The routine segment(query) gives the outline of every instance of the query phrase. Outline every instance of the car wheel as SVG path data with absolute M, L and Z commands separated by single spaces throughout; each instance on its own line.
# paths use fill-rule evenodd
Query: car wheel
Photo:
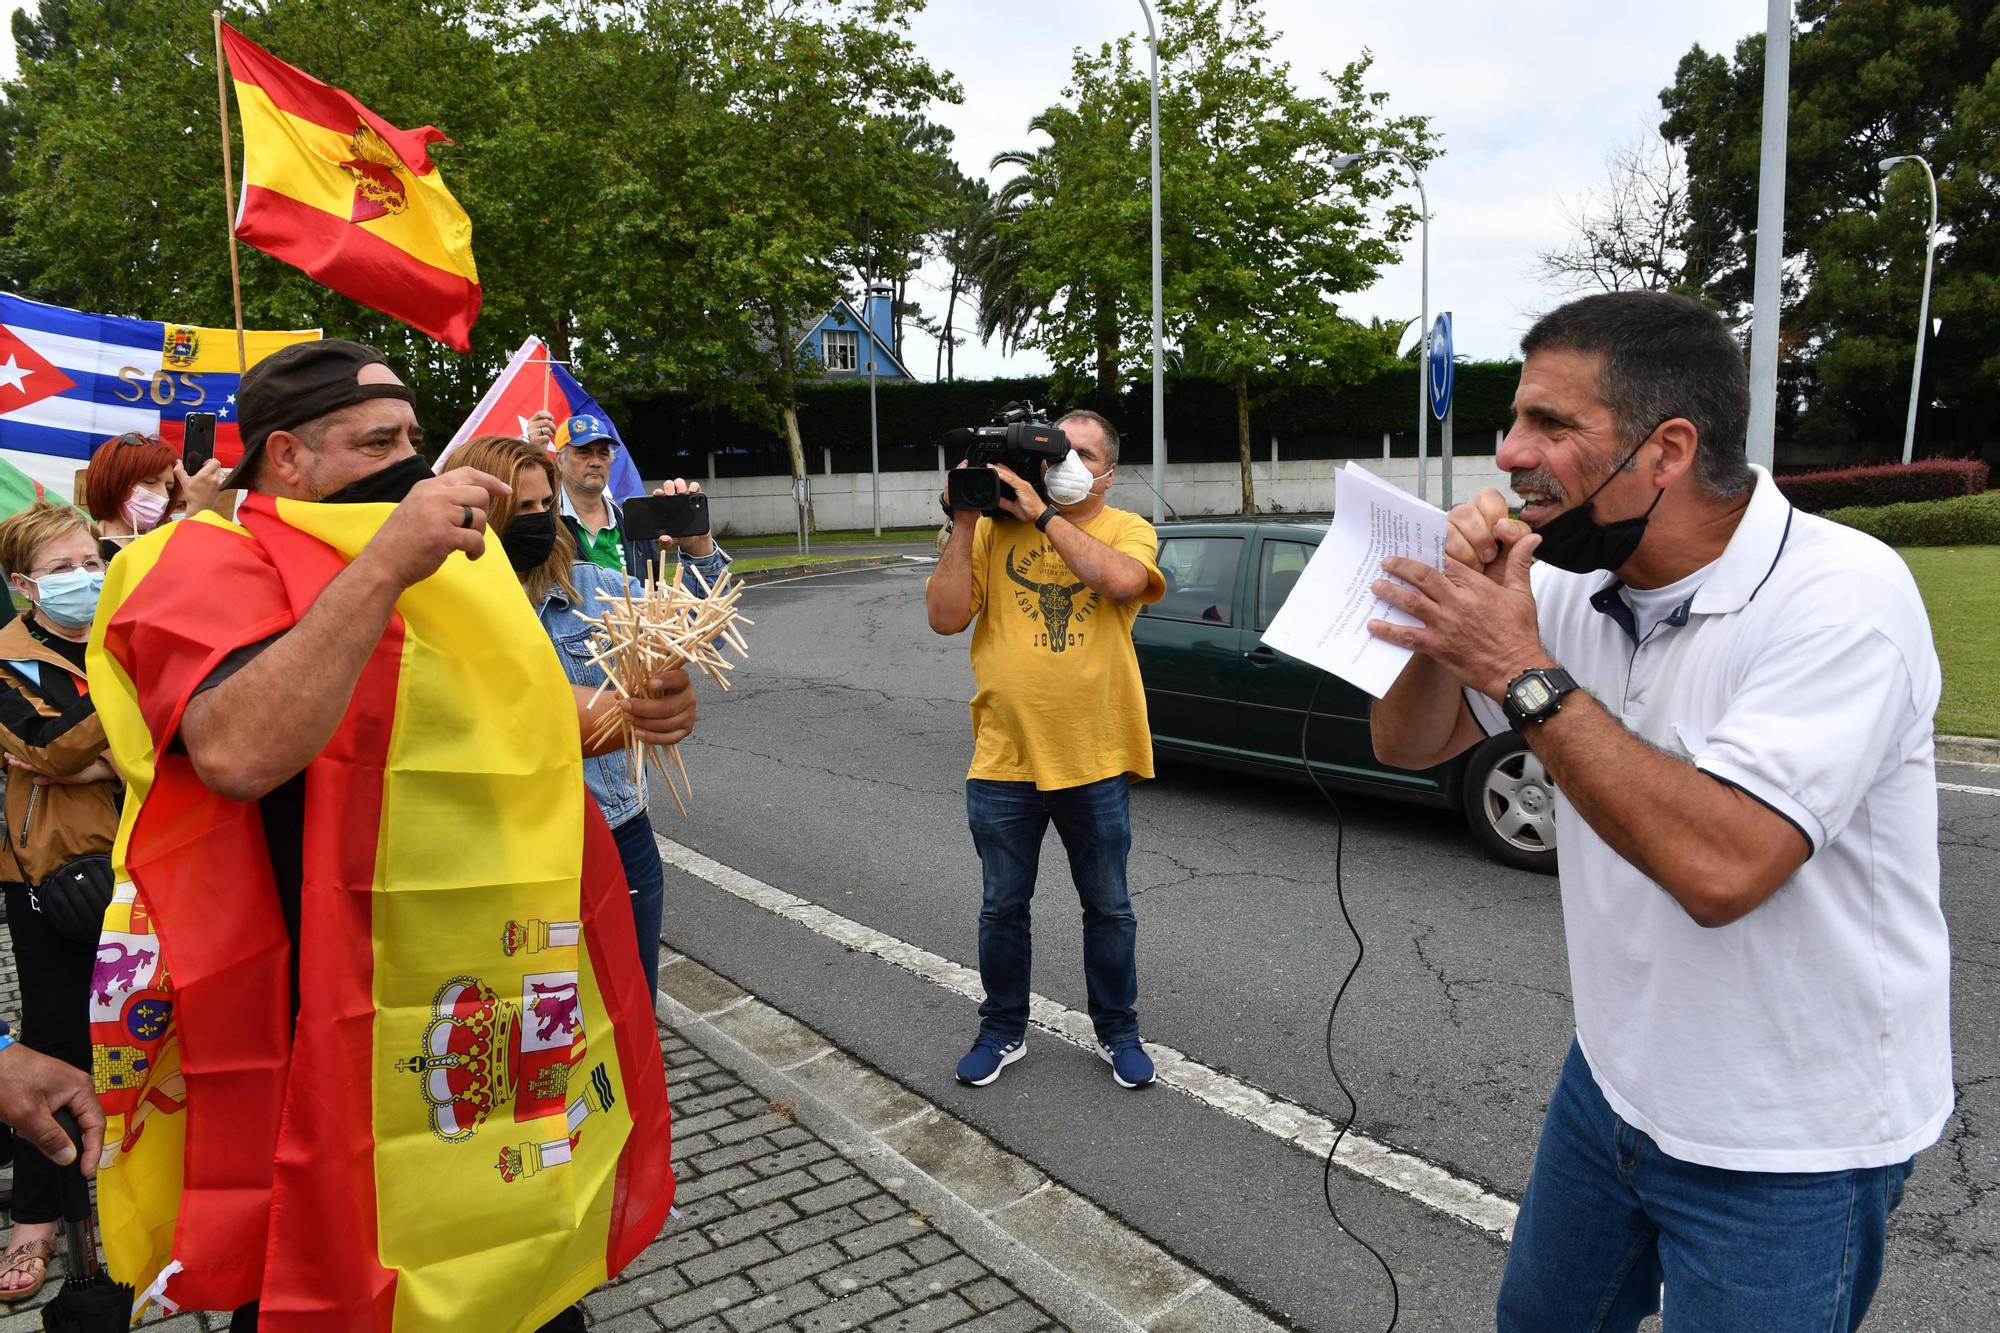
M 1464 773 L 1463 809 L 1475 839 L 1492 859 L 1516 868 L 1553 875 L 1557 869 L 1557 840 L 1555 816 L 1555 785 L 1537 756 L 1522 737 L 1511 733 L 1490 738 L 1475 749 Z

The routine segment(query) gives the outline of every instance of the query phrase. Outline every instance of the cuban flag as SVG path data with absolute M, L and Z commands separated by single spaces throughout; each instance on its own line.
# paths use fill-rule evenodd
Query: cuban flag
M 557 423 L 556 449 L 565 444 L 564 425 L 571 416 L 582 414 L 595 415 L 610 431 L 615 441 L 607 489 L 613 499 L 619 501 L 646 494 L 646 488 L 614 422 L 561 364 L 552 362 L 547 345 L 536 336 L 526 339 L 439 456 L 435 467 L 440 473 L 447 469 L 451 456 L 461 444 L 479 435 L 525 436 L 530 417 L 546 407 Z
M 239 380 L 235 331 L 80 312 L 0 292 L 0 457 L 55 494 L 70 496 L 78 472 L 101 442 L 128 431 L 154 435 L 178 449 L 188 413 L 207 411 L 217 415 L 216 455 L 227 468 L 241 456 L 241 442 L 236 421 L 236 397 Z M 318 339 L 318 330 L 245 333 L 245 351 L 250 365 L 289 343 Z

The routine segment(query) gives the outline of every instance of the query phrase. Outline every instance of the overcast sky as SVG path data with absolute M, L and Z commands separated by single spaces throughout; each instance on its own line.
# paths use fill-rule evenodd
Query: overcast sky
M 1607 152 L 1658 124 L 1658 94 L 1691 44 L 1723 51 L 1764 23 L 1761 0 L 1678 0 L 1671 4 L 1635 4 L 1620 0 L 1433 0 L 1427 5 L 1375 0 L 1265 0 L 1265 15 L 1300 88 L 1321 91 L 1320 70 L 1337 69 L 1366 49 L 1376 55 L 1369 86 L 1390 94 L 1392 112 L 1430 115 L 1446 153 L 1425 173 L 1432 211 L 1431 310 L 1452 309 L 1458 350 L 1477 357 L 1510 356 L 1531 317 L 1551 301 L 1529 274 L 1535 253 L 1564 238 L 1560 208 L 1600 180 Z M 933 0 L 911 29 L 920 52 L 957 76 L 966 96 L 962 105 L 934 107 L 933 117 L 955 130 L 961 169 L 981 175 L 996 152 L 1026 145 L 1026 121 L 1062 92 L 1074 49 L 1145 28 L 1135 0 Z M 1385 270 L 1375 287 L 1347 299 L 1349 314 L 1411 319 L 1420 307 L 1415 237 L 1409 261 Z M 1006 359 L 974 342 L 958 349 L 959 375 L 1032 373 L 1045 365 L 1029 353 Z M 915 372 L 928 379 L 935 361 L 935 343 L 911 330 L 905 350 Z M 943 291 L 920 286 L 911 293 L 930 313 L 943 314 Z M 0 39 L 0 66 L 11 76 L 15 54 L 10 37 Z M 436 123 L 449 128 L 449 107 L 439 106 Z M 19 0 L 0 0 L 10 14 Z
M 1672 4 L 1634 4 L 1619 0 L 1433 0 L 1427 5 L 1364 0 L 1266 0 L 1263 11 L 1301 90 L 1323 91 L 1320 71 L 1338 69 L 1366 49 L 1376 56 L 1368 86 L 1391 94 L 1391 112 L 1429 115 L 1446 153 L 1425 172 L 1431 208 L 1431 310 L 1451 309 L 1458 351 L 1481 358 L 1511 356 L 1533 315 L 1552 302 L 1530 275 L 1534 255 L 1564 238 L 1560 205 L 1594 186 L 1609 151 L 1658 125 L 1658 95 L 1691 45 L 1730 52 L 1739 38 L 1762 29 L 1767 6 L 1757 0 L 1679 0 Z M 1145 28 L 1137 0 L 934 0 L 912 29 L 920 51 L 957 75 L 966 95 L 962 105 L 939 107 L 933 116 L 955 130 L 961 168 L 976 175 L 1003 149 L 1026 146 L 1025 123 L 1066 85 L 1071 49 Z M 1374 287 L 1343 302 L 1351 316 L 1414 319 L 1421 303 L 1415 235 L 1407 262 L 1385 270 Z M 1043 363 L 1027 354 L 1005 359 L 973 342 L 958 350 L 959 375 L 1026 373 Z M 907 360 L 926 379 L 934 363 L 934 342 L 906 332 Z M 927 311 L 943 312 L 943 294 L 915 292 Z

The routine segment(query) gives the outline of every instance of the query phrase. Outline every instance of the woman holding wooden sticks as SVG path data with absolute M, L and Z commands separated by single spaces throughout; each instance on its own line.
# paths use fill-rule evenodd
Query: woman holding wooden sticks
M 509 484 L 512 494 L 493 501 L 488 518 L 574 685 L 596 689 L 607 683 L 591 643 L 595 626 L 585 619 L 596 613 L 598 594 L 624 595 L 641 591 L 640 581 L 579 558 L 574 539 L 555 515 L 557 472 L 545 449 L 514 437 L 480 436 L 453 453 L 453 465 L 478 469 Z M 634 768 L 621 748 L 584 759 L 586 783 L 610 825 L 621 854 L 633 906 L 641 956 L 650 988 L 657 992 L 663 907 L 663 871 L 648 812 L 648 791 L 643 768 Z M 694 574 L 684 586 L 703 596 L 728 567 L 729 558 L 708 534 L 682 542 L 678 560 Z M 697 485 L 676 479 L 660 489 L 662 494 L 699 490 Z M 606 694 L 604 709 L 615 710 L 615 694 Z

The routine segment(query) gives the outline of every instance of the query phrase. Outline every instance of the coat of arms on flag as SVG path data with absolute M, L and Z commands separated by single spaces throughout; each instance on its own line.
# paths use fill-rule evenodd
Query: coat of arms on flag
M 189 412 L 213 412 L 217 415 L 216 454 L 226 468 L 241 455 L 234 400 L 239 381 L 235 332 L 76 311 L 0 292 L 0 457 L 46 488 L 68 496 L 76 472 L 101 442 L 128 431 L 156 435 L 178 448 Z M 252 365 L 282 346 L 319 338 L 319 330 L 247 332 L 245 354 Z
M 226 24 L 219 24 L 244 131 L 244 173 L 234 236 L 298 268 L 333 290 L 397 318 L 464 353 L 483 299 L 471 248 L 471 221 L 443 181 L 428 146 L 450 140 L 433 126 L 401 130 L 349 95 L 280 60 Z

